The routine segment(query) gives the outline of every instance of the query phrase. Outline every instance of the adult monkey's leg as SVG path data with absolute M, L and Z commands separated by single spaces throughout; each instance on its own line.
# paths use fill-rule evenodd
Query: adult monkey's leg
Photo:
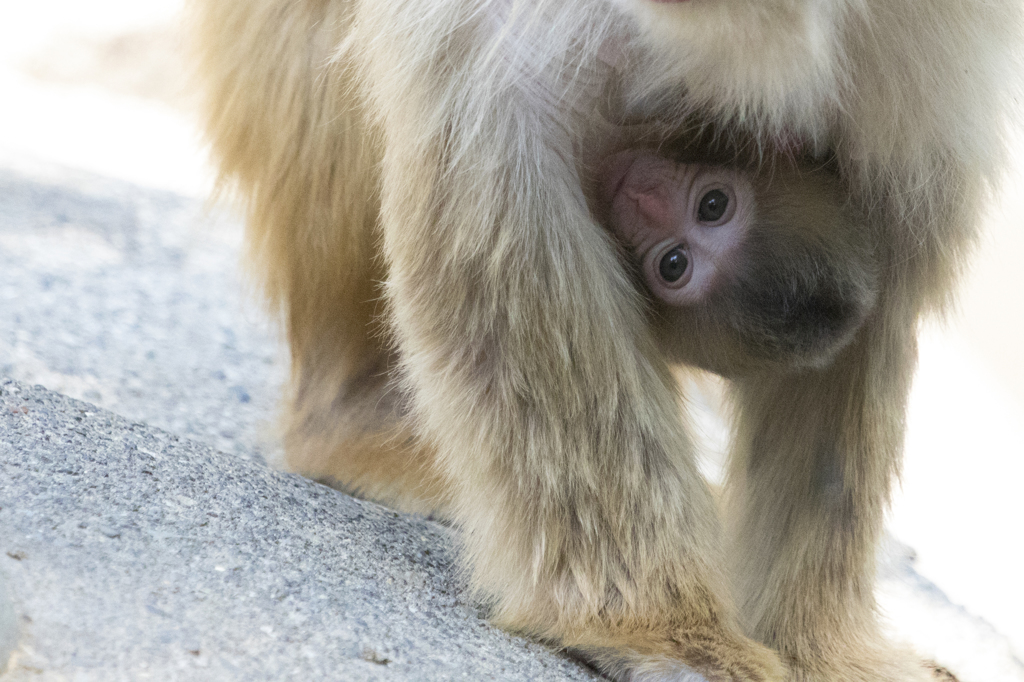
M 643 308 L 607 234 L 590 217 L 574 165 L 572 118 L 560 106 L 526 56 L 500 54 L 487 37 L 491 19 L 453 2 L 423 13 L 415 3 L 377 3 L 368 9 L 352 54 L 362 65 L 367 101 L 374 102 L 379 137 L 386 142 L 381 167 L 381 212 L 389 274 L 388 293 L 397 342 L 419 432 L 437 448 L 440 467 L 450 482 L 474 585 L 492 598 L 496 623 L 580 650 L 607 671 L 629 679 L 694 680 L 693 670 L 714 681 L 747 682 L 783 679 L 775 655 L 740 635 L 720 569 L 719 526 L 708 487 L 697 470 L 670 373 L 653 346 Z M 514 67 L 509 79 L 487 70 Z
M 433 470 L 433 451 L 413 436 L 389 377 L 392 359 L 380 322 L 380 282 L 386 277 L 378 247 L 377 150 L 366 128 L 348 65 L 331 59 L 351 23 L 352 3 L 272 0 L 209 0 L 193 3 L 198 70 L 205 93 L 205 124 L 222 176 L 246 201 L 248 254 L 273 310 L 282 314 L 292 358 L 292 388 L 285 419 L 285 448 L 289 467 L 307 475 L 411 511 L 428 511 L 443 507 L 443 489 Z
M 734 551 L 740 607 L 751 634 L 776 649 L 793 669 L 793 682 L 898 682 L 930 679 L 917 658 L 887 645 L 880 635 L 874 600 L 875 551 L 901 454 L 906 397 L 916 359 L 915 320 L 900 320 L 889 324 L 877 318 L 869 321 L 855 342 L 829 368 L 739 382 L 737 392 L 739 431 L 728 496 L 740 511 Z
M 988 201 L 986 183 L 998 179 L 1004 158 L 1004 127 L 1019 78 L 1015 65 L 1021 30 L 1020 2 L 921 2 L 872 0 L 847 17 L 843 39 L 851 75 L 836 117 L 832 143 L 841 177 L 850 187 L 851 201 L 870 218 L 882 273 L 877 309 L 849 348 L 827 369 L 751 379 L 738 385 L 738 446 L 732 467 L 734 511 L 738 512 L 736 551 L 740 607 L 750 634 L 778 650 L 794 670 L 793 682 L 875 682 L 931 679 L 912 654 L 889 647 L 880 635 L 874 608 L 874 559 L 891 487 L 901 464 L 907 396 L 916 362 L 916 332 L 920 314 L 943 307 L 969 254 Z

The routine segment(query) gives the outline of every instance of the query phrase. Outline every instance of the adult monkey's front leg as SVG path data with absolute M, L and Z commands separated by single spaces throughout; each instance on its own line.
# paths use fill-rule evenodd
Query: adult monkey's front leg
M 375 112 L 384 149 L 381 192 L 384 248 L 390 273 L 387 289 L 403 378 L 411 394 L 418 432 L 436 446 L 441 470 L 452 486 L 453 503 L 475 586 L 493 599 L 496 623 L 572 647 L 623 679 L 664 679 L 744 682 L 782 680 L 782 669 L 771 652 L 741 635 L 721 577 L 718 526 L 709 490 L 696 469 L 671 376 L 653 348 L 641 305 L 607 235 L 590 219 L 573 162 L 572 141 L 552 104 L 527 87 L 482 95 L 459 90 L 486 55 L 437 49 L 420 65 L 423 44 L 406 45 L 399 18 L 386 12 L 389 24 L 372 27 L 384 59 L 366 66 L 368 100 L 388 103 Z M 475 44 L 457 33 L 443 36 L 452 46 Z M 474 31 L 471 19 L 448 24 Z
M 680 680 L 690 668 L 713 680 L 745 681 L 782 679 L 773 655 L 740 636 L 719 574 L 718 527 L 708 490 L 695 467 L 670 376 L 652 348 L 641 311 L 604 234 L 590 222 L 571 171 L 542 140 L 531 139 L 532 161 L 545 180 L 524 188 L 505 164 L 489 164 L 493 174 L 485 178 L 445 168 L 422 195 L 407 189 L 422 186 L 407 170 L 442 166 L 441 153 L 408 156 L 414 145 L 396 145 L 384 162 L 385 236 L 391 276 L 389 292 L 404 371 L 421 431 L 437 448 L 442 470 L 453 486 L 453 498 L 475 584 L 495 599 L 494 619 L 501 625 L 581 649 L 607 670 L 644 679 L 643 671 Z

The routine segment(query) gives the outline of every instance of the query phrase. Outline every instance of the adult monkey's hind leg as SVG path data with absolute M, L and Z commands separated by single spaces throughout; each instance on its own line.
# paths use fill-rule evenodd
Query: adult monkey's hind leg
M 292 389 L 286 419 L 285 443 L 288 466 L 304 474 L 414 512 L 436 509 L 444 494 L 431 466 L 432 452 L 411 434 L 389 379 L 391 357 L 376 317 L 380 314 L 378 283 L 385 278 L 376 249 L 378 206 L 373 140 L 365 131 L 346 66 L 331 59 L 351 21 L 351 3 L 313 0 L 208 0 L 194 4 L 200 75 L 204 79 L 206 127 L 224 180 L 236 186 L 246 203 L 249 257 L 273 308 L 284 316 L 292 360 Z
M 792 682 L 924 682 L 931 678 L 914 654 L 890 645 L 881 634 L 874 601 L 874 561 L 892 481 L 899 468 L 904 408 L 915 361 L 915 320 L 886 324 L 878 316 L 868 321 L 856 340 L 827 368 L 737 382 L 738 450 L 732 463 L 730 498 L 742 508 L 734 556 L 738 570 L 740 607 L 751 634 L 777 650 L 793 669 Z
M 739 516 L 736 558 L 740 607 L 751 634 L 780 652 L 793 671 L 792 682 L 914 682 L 933 679 L 934 668 L 885 641 L 874 608 L 874 559 L 891 487 L 901 465 L 907 397 L 916 363 L 916 333 L 920 316 L 945 304 L 975 240 L 991 188 L 1003 165 L 1004 131 L 1019 81 L 1016 58 L 1021 40 L 1021 5 L 1016 0 L 975 2 L 870 1 L 861 5 L 864 15 L 851 14 L 844 39 L 850 73 L 833 132 L 837 166 L 858 210 L 863 211 L 871 227 L 882 274 L 876 308 L 851 345 L 827 368 L 756 378 L 738 385 L 738 450 L 732 471 Z

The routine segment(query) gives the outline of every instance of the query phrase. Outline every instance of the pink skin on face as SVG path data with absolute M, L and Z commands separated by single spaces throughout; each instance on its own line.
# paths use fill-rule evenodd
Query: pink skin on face
M 610 227 L 637 255 L 646 283 L 654 295 L 671 305 L 693 305 L 710 292 L 717 275 L 730 267 L 733 256 L 741 246 L 752 215 L 753 188 L 743 174 L 733 169 L 697 164 L 678 163 L 652 153 L 633 150 L 614 155 L 605 161 L 600 194 L 608 209 Z

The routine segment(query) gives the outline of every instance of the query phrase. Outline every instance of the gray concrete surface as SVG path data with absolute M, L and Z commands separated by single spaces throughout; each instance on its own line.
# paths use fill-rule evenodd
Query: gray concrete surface
M 303 479 L 205 447 L 46 390 L 3 379 L 0 384 L 0 566 L 18 618 L 18 646 L 5 681 L 74 679 L 79 680 L 585 680 L 597 678 L 592 672 L 536 643 L 517 638 L 489 626 L 464 594 L 451 564 L 451 533 L 435 523 L 400 515 Z M 0 602 L 0 654 L 9 637 Z

